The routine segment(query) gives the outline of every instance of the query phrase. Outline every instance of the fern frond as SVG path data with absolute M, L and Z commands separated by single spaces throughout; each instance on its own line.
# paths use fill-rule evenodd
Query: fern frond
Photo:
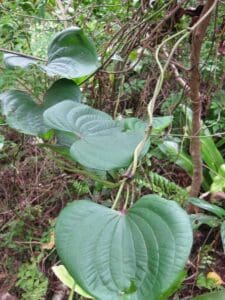
M 162 176 L 154 172 L 149 172 L 149 182 L 145 179 L 141 178 L 137 178 L 136 181 L 139 187 L 144 188 L 142 187 L 148 188 L 153 192 L 158 194 L 163 197 L 167 199 L 174 200 L 178 202 L 182 205 L 184 203 L 188 196 L 188 192 L 184 189 L 178 186 L 178 185 Z

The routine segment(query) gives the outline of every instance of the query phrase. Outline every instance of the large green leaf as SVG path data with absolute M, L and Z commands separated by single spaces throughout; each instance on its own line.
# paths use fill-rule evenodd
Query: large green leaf
M 36 65 L 46 72 L 50 76 L 59 76 L 70 79 L 74 78 L 78 78 L 94 73 L 99 66 L 100 65 L 98 59 L 95 47 L 91 40 L 83 33 L 82 29 L 75 27 L 70 28 L 66 29 L 57 34 L 50 44 L 48 50 L 48 57 L 46 65 L 40 64 L 40 62 L 36 59 L 26 57 L 12 54 L 8 54 L 4 56 L 4 59 L 6 66 L 13 67 L 27 68 L 31 65 Z
M 69 100 L 66 100 L 55 105 L 45 111 L 44 115 L 44 119 L 46 123 L 52 128 L 59 130 L 71 132 L 75 135 L 80 138 L 85 137 L 89 135 L 104 134 L 110 129 L 112 134 L 112 130 L 120 131 L 120 127 L 112 120 L 111 116 L 105 113 L 98 110 L 92 108 L 84 104 L 79 103 L 75 103 Z
M 218 292 L 213 292 L 198 296 L 193 299 L 194 300 L 224 300 L 225 298 L 225 291 L 216 291 Z
M 144 300 L 148 299 L 155 300 L 164 299 L 167 292 L 180 275 L 190 252 L 192 241 L 192 231 L 189 218 L 185 212 L 177 203 L 163 199 L 156 195 L 148 195 L 143 197 L 131 208 L 125 213 L 107 208 L 87 200 L 75 201 L 65 207 L 58 217 L 56 228 L 56 248 L 63 263 L 77 284 L 90 295 L 99 300 L 115 300 L 119 299 L 130 300 Z
M 61 133 L 59 136 L 59 143 L 65 141 L 64 146 L 71 146 L 70 150 L 71 156 L 74 159 L 82 165 L 88 168 L 102 170 L 110 170 L 128 166 L 132 159 L 135 148 L 140 143 L 144 136 L 144 128 L 141 130 L 122 132 L 123 128 L 107 114 L 83 104 L 79 104 L 68 100 L 57 104 L 45 111 L 44 118 L 46 124 L 52 128 L 62 131 L 70 133 L 70 136 L 67 135 L 64 140 Z M 148 140 L 141 155 L 144 155 L 148 149 L 150 143 Z M 74 143 L 72 143 L 73 139 L 74 135 Z
M 43 102 L 39 104 L 34 101 L 28 93 L 18 90 L 10 91 L 0 94 L 0 99 L 2 110 L 2 114 L 6 116 L 6 118 L 8 125 L 17 130 L 23 133 L 33 135 L 40 135 L 45 133 L 51 129 L 51 128 L 44 123 L 43 117 L 43 113 L 46 109 L 55 104 L 70 97 L 72 103 L 73 102 L 80 101 L 80 92 L 78 87 L 73 83 L 75 82 L 65 79 L 61 79 L 53 84 L 47 92 L 44 97 Z
M 54 38 L 49 47 L 48 52 L 48 63 L 46 67 L 43 67 L 49 75 L 59 75 L 66 78 L 77 78 L 93 73 L 99 66 L 98 58 L 96 52 L 94 45 L 91 40 L 87 38 L 81 29 L 76 27 L 72 27 L 65 30 L 61 32 Z
M 84 166 L 88 168 L 96 169 L 101 170 L 109 170 L 116 169 L 128 166 L 131 163 L 134 151 L 136 147 L 141 141 L 144 137 L 143 132 L 139 131 L 134 132 L 116 132 L 111 134 L 98 136 L 89 136 L 84 139 L 81 139 L 73 144 L 70 150 L 71 156 L 77 161 Z M 144 151 L 141 155 L 145 154 L 149 146 L 149 141 L 145 146 Z
M 44 113 L 44 117 L 45 121 L 50 127 L 55 129 L 73 132 L 76 136 L 81 137 L 86 137 L 87 135 L 98 134 L 102 131 L 115 128 L 116 131 L 120 130 L 119 126 L 115 123 L 109 115 L 101 111 L 94 109 L 87 105 L 79 103 L 75 103 L 69 100 L 66 100 L 51 107 Z
M 81 100 L 81 92 L 79 88 L 74 82 L 74 81 L 66 79 L 61 79 L 57 81 L 56 81 L 46 93 L 45 96 L 46 102 L 47 100 L 50 105 L 49 106 L 55 105 L 56 103 L 69 99 L 76 102 L 80 102 Z

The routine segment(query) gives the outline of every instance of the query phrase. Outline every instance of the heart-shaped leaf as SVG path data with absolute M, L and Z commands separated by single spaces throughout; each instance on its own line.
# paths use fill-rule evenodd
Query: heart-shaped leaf
M 60 130 L 71 132 L 78 137 L 85 137 L 89 135 L 93 135 L 100 134 L 101 131 L 105 132 L 106 130 L 114 128 L 116 131 L 120 130 L 119 126 L 115 123 L 109 115 L 105 113 L 80 103 L 75 103 L 72 101 L 67 100 L 57 104 L 45 111 L 44 116 L 45 121 L 50 127 L 55 129 Z
M 189 218 L 185 212 L 177 203 L 163 199 L 156 195 L 148 195 L 143 197 L 131 208 L 125 213 L 107 208 L 87 200 L 75 201 L 69 204 L 59 215 L 56 227 L 56 245 L 59 256 L 71 275 L 81 288 L 95 298 L 100 300 L 123 299 L 127 300 L 166 299 L 163 296 L 177 279 L 183 269 L 192 245 L 192 231 Z
M 37 104 L 27 93 L 19 90 L 10 91 L 0 94 L 0 98 L 2 110 L 2 114 L 6 116 L 6 118 L 8 125 L 17 130 L 23 133 L 33 135 L 40 135 L 48 132 L 51 128 L 44 123 L 43 118 L 43 113 L 46 109 L 55 104 L 70 97 L 72 103 L 73 102 L 80 101 L 80 97 L 81 97 L 79 88 L 75 84 L 74 82 L 66 79 L 61 79 L 53 84 L 46 94 L 45 94 L 43 102 L 41 104 Z
M 136 147 L 144 137 L 144 128 L 142 130 L 127 132 L 122 132 L 122 129 L 118 123 L 112 120 L 111 116 L 103 112 L 94 109 L 84 104 L 78 104 L 71 101 L 64 101 L 45 110 L 44 117 L 46 124 L 52 128 L 73 134 L 75 139 L 70 149 L 71 156 L 79 163 L 88 168 L 102 170 L 110 170 L 128 166 L 132 159 L 134 151 Z M 145 154 L 148 149 L 150 143 L 148 140 L 141 155 Z M 73 141 L 73 136 L 67 137 L 65 146 Z M 63 141 L 62 134 L 60 140 Z
M 126 167 L 131 163 L 134 151 L 137 146 L 141 141 L 144 137 L 143 132 L 139 131 L 134 132 L 115 132 L 107 135 L 93 136 L 89 136 L 84 139 L 79 140 L 73 144 L 70 150 L 71 156 L 82 165 L 88 168 L 96 169 L 101 170 L 111 170 Z M 146 153 L 150 145 L 149 140 L 146 144 L 142 153 L 142 157 Z
M 38 60 L 34 58 L 30 58 L 13 54 L 5 54 L 4 59 L 6 66 L 13 67 L 27 68 L 31 65 L 36 65 L 46 72 L 50 76 L 59 76 L 70 79 L 83 77 L 92 73 L 96 71 L 100 64 L 99 63 L 95 47 L 91 40 L 83 33 L 82 29 L 76 27 L 72 27 L 62 31 L 55 36 L 48 49 L 48 54 L 47 65 L 40 64 Z
M 65 30 L 61 32 L 54 38 L 49 47 L 48 52 L 48 63 L 46 67 L 43 67 L 49 75 L 59 75 L 66 78 L 77 78 L 93 73 L 99 66 L 98 58 L 96 52 L 95 47 L 91 40 L 87 38 L 81 29 L 76 27 L 72 27 Z

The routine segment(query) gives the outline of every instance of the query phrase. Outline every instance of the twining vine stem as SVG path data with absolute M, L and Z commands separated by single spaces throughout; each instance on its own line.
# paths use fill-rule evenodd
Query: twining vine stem
M 76 284 L 75 281 L 73 285 L 74 286 L 72 286 L 68 300 L 73 300 L 74 296 L 74 292 Z
M 162 42 L 157 48 L 155 54 L 155 58 L 159 68 L 160 72 L 152 98 L 149 103 L 147 109 L 149 121 L 147 126 L 143 140 L 138 144 L 134 152 L 133 161 L 129 167 L 125 174 L 125 178 L 121 182 L 121 184 L 115 199 L 112 209 L 115 209 L 118 203 L 125 184 L 127 180 L 133 177 L 136 171 L 138 163 L 138 159 L 146 143 L 150 136 L 152 128 L 153 116 L 154 108 L 156 100 L 161 90 L 163 84 L 165 71 L 169 65 L 176 50 L 182 41 L 189 36 L 189 34 L 193 32 L 212 12 L 216 6 L 219 0 L 215 0 L 211 7 L 205 13 L 193 26 L 183 30 L 169 37 Z M 177 41 L 173 47 L 168 57 L 166 62 L 163 67 L 159 59 L 159 53 L 165 44 L 180 35 L 183 34 Z

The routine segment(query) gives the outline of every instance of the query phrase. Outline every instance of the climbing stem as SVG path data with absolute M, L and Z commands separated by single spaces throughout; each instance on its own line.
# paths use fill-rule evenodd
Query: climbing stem
M 138 144 L 134 152 L 133 164 L 132 165 L 131 178 L 135 174 L 137 167 L 139 155 L 140 155 L 142 151 L 145 144 L 149 138 L 151 133 L 152 126 L 153 120 L 153 115 L 155 103 L 158 96 L 161 90 L 163 84 L 165 71 L 166 71 L 172 58 L 174 53 L 181 42 L 189 35 L 189 30 L 185 29 L 181 31 L 164 40 L 158 47 L 156 50 L 155 57 L 157 63 L 160 71 L 160 75 L 157 81 L 153 96 L 149 103 L 147 108 L 149 121 L 147 126 L 143 140 Z M 181 34 L 183 35 L 178 39 L 178 40 L 173 47 L 167 60 L 163 68 L 162 64 L 159 59 L 159 53 L 162 48 L 166 43 L 175 38 Z
M 74 292 L 76 283 L 74 281 L 74 283 L 70 292 L 68 300 L 73 300 L 74 296 Z
M 118 203 L 120 199 L 121 194 L 123 190 L 124 186 L 126 182 L 127 178 L 124 178 L 122 181 L 118 191 L 114 202 L 112 206 L 112 209 L 115 209 L 116 208 Z
M 160 74 L 156 84 L 152 99 L 150 101 L 147 108 L 148 115 L 149 121 L 148 119 L 148 124 L 146 128 L 144 137 L 142 141 L 138 144 L 134 152 L 133 161 L 126 172 L 124 180 L 122 181 L 119 189 L 114 203 L 112 207 L 113 209 L 116 207 L 127 179 L 133 177 L 136 171 L 138 163 L 138 159 L 142 151 L 145 144 L 149 138 L 151 133 L 153 120 L 153 114 L 156 100 L 161 90 L 163 84 L 164 78 L 165 73 L 167 69 L 176 50 L 182 41 L 189 36 L 190 32 L 192 32 L 208 17 L 215 7 L 218 1 L 215 1 L 206 13 L 200 18 L 196 24 L 173 35 L 164 40 L 157 48 L 155 54 L 155 58 L 160 71 Z M 177 41 L 174 45 L 163 67 L 159 59 L 159 55 L 160 51 L 165 45 L 167 43 L 171 40 L 181 35 L 182 35 Z
M 126 197 L 125 202 L 123 207 L 123 211 L 124 211 L 128 208 L 127 207 L 129 201 L 130 193 L 130 189 L 129 184 L 127 184 L 126 189 Z
M 193 32 L 197 27 L 200 24 L 208 17 L 215 7 L 218 1 L 215 1 L 213 4 L 205 14 L 200 18 L 198 22 L 191 27 L 183 30 L 169 37 L 162 42 L 157 48 L 155 54 L 155 58 L 159 68 L 160 72 L 160 74 L 156 84 L 152 99 L 150 101 L 147 108 L 149 121 L 148 120 L 148 125 L 146 129 L 144 138 L 143 139 L 137 146 L 134 152 L 133 165 L 132 169 L 131 176 L 134 176 L 137 166 L 139 156 L 142 151 L 144 146 L 146 142 L 150 136 L 152 127 L 153 119 L 153 114 L 156 100 L 161 90 L 163 83 L 164 79 L 164 75 L 167 69 L 176 50 L 182 41 L 189 36 L 190 32 Z M 182 35 L 177 41 L 174 45 L 167 59 L 167 60 L 163 67 L 160 61 L 159 56 L 160 50 L 164 47 L 166 43 L 180 35 Z

